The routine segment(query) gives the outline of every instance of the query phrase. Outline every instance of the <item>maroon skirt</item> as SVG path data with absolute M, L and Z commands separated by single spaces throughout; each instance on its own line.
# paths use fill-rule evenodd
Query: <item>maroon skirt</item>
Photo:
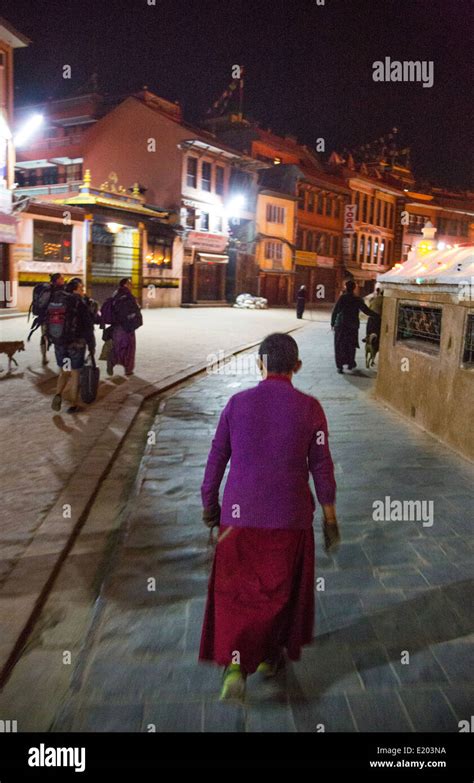
M 237 528 L 221 526 L 209 584 L 199 657 L 203 661 L 212 661 L 222 666 L 239 661 L 248 674 L 253 673 L 262 661 L 275 659 L 284 648 L 290 660 L 299 660 L 302 646 L 312 641 L 314 624 L 314 537 L 312 528 L 301 530 Z

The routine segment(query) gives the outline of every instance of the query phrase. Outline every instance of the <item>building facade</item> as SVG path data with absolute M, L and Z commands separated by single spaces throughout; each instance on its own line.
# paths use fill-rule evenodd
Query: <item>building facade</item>
M 95 215 L 92 238 L 92 262 L 88 267 L 93 287 L 107 284 L 104 279 L 116 276 L 104 274 L 112 263 L 119 269 L 118 255 L 128 259 L 121 267 L 128 268 L 131 254 L 133 268 L 143 268 L 139 297 L 146 307 L 178 306 L 182 303 L 223 303 L 228 295 L 229 196 L 232 168 L 244 168 L 253 161 L 225 147 L 205 131 L 199 131 L 184 123 L 180 106 L 157 96 L 145 89 L 117 103 L 108 103 L 95 94 L 45 105 L 44 111 L 49 113 L 44 129 L 22 152 L 17 167 L 18 193 L 32 197 L 83 205 L 79 194 L 87 169 L 91 174 L 91 181 L 87 183 L 97 198 L 115 202 L 99 206 L 120 209 L 116 201 L 137 200 L 127 222 L 106 213 L 101 223 L 98 219 L 99 204 L 94 200 Z M 110 229 L 102 225 L 116 222 L 125 227 L 112 241 Z M 160 220 L 174 231 L 172 235 L 159 225 Z M 138 252 L 141 256 L 139 264 L 135 257 Z M 149 224 L 153 212 L 156 220 Z
M 228 301 L 233 301 L 248 273 L 246 262 L 242 255 L 253 256 L 252 237 L 248 236 L 244 255 L 241 248 L 245 237 L 242 231 L 236 229 L 254 220 L 256 171 L 252 160 L 220 144 L 217 140 L 198 138 L 186 139 L 178 145 L 183 153 L 182 167 L 181 204 L 181 224 L 184 228 L 184 245 L 182 297 L 183 304 L 224 304 Z
M 474 193 L 471 198 L 439 189 L 429 193 L 418 192 L 411 189 L 405 192 L 406 199 L 405 208 L 407 215 L 405 226 L 403 245 L 402 261 L 406 261 L 410 251 L 417 243 L 422 235 L 422 230 L 428 221 L 436 228 L 436 240 L 439 247 L 443 249 L 474 241 Z
M 67 277 L 78 276 L 85 279 L 86 267 L 87 234 L 85 220 L 86 214 L 84 210 L 78 207 L 65 207 L 53 204 L 30 201 L 18 215 L 16 242 L 11 246 L 13 279 L 17 289 L 17 308 L 21 311 L 28 311 L 32 298 L 32 292 L 35 285 L 41 282 L 49 282 L 50 274 L 61 273 Z
M 15 49 L 27 46 L 30 42 L 27 38 L 17 31 L 5 20 L 0 17 L 0 308 L 9 308 L 16 307 L 16 288 L 14 284 L 13 256 L 12 247 L 16 240 L 16 234 L 17 222 L 13 213 L 12 202 L 12 190 L 14 179 L 14 168 L 13 113 L 13 53 Z
M 354 230 L 346 247 L 344 262 L 345 269 L 354 279 L 358 285 L 361 295 L 366 295 L 373 290 L 377 276 L 391 268 L 394 263 L 400 259 L 403 233 L 402 214 L 405 204 L 403 190 L 387 185 L 382 181 L 375 180 L 367 176 L 346 174 L 346 180 L 351 192 L 351 202 L 355 207 L 355 217 Z
M 298 184 L 298 209 L 297 240 L 295 275 L 295 290 L 305 284 L 309 302 L 334 302 L 342 285 L 343 271 L 343 231 L 345 206 L 350 200 L 350 190 L 342 181 L 325 173 L 305 167 L 302 171 L 302 177 Z

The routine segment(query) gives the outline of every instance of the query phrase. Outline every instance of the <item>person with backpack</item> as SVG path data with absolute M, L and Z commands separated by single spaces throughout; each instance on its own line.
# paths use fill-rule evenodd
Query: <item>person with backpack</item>
M 143 317 L 139 306 L 132 292 L 132 283 L 130 278 L 123 278 L 113 296 L 105 302 L 101 309 L 101 327 L 105 330 L 104 339 L 112 339 L 112 347 L 107 356 L 107 375 L 113 375 L 113 369 L 116 364 L 124 367 L 126 376 L 132 375 L 134 370 L 136 350 L 136 339 L 135 332 L 143 323 Z M 106 328 L 109 323 L 112 329 Z
M 52 295 L 48 309 L 46 319 L 47 340 L 54 345 L 57 364 L 60 369 L 55 395 L 52 402 L 52 410 L 57 411 L 61 410 L 63 392 L 70 378 L 72 390 L 72 403 L 67 412 L 71 414 L 78 412 L 80 370 L 84 367 L 86 350 L 93 356 L 95 351 L 94 320 L 87 304 L 84 300 L 84 287 L 80 278 L 73 278 L 63 289 L 56 292 Z
M 65 283 L 64 276 L 60 273 L 55 273 L 50 276 L 50 283 L 39 283 L 34 287 L 32 301 L 28 315 L 28 321 L 32 313 L 35 317 L 29 334 L 27 340 L 30 341 L 32 334 L 39 328 L 41 328 L 40 348 L 42 357 L 42 366 L 48 365 L 47 353 L 48 349 L 48 343 L 46 331 L 46 317 L 49 303 L 54 292 L 63 289 Z

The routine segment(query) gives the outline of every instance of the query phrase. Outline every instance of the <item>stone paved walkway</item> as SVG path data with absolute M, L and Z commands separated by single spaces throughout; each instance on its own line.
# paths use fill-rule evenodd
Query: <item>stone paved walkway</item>
M 316 524 L 316 577 L 324 577 L 324 590 L 317 590 L 316 639 L 297 664 L 291 664 L 272 685 L 250 677 L 246 707 L 219 704 L 220 671 L 196 662 L 211 553 L 200 517 L 199 490 L 208 449 L 219 413 L 230 395 L 255 383 L 255 379 L 238 375 L 203 376 L 163 400 L 154 427 L 157 443 L 148 445 L 126 523 L 128 529 L 101 593 L 87 640 L 75 659 L 73 685 L 57 708 L 52 728 L 62 731 L 190 731 L 222 732 L 369 731 L 458 732 L 458 721 L 470 718 L 474 701 L 472 678 L 474 645 L 472 597 L 473 535 L 473 467 L 372 399 L 373 371 L 338 377 L 333 364 L 331 337 L 327 323 L 312 323 L 296 335 L 305 365 L 294 384 L 319 398 L 327 413 L 338 484 L 337 508 L 344 542 L 338 555 L 329 559 L 323 552 L 318 520 Z M 386 498 L 434 501 L 434 523 L 430 528 L 417 521 L 372 521 L 372 503 Z M 78 641 L 63 635 L 57 647 L 78 647 Z M 24 679 L 33 678 L 35 659 L 33 655 Z M 156 590 L 149 591 L 150 579 L 156 579 Z
M 57 370 L 52 348 L 49 353 L 50 364 L 45 369 L 41 367 L 38 331 L 27 344 L 28 327 L 26 317 L 0 320 L 0 341 L 25 340 L 26 351 L 16 355 L 19 366 L 8 373 L 6 356 L 0 356 L 0 442 L 8 447 L 0 466 L 0 476 L 2 507 L 2 524 L 0 530 L 0 589 L 34 537 L 45 516 L 70 478 L 118 414 L 124 399 L 123 394 L 117 402 L 117 394 L 127 387 L 130 395 L 139 393 L 144 385 L 157 382 L 198 364 L 205 366 L 207 354 L 220 350 L 224 351 L 247 345 L 261 338 L 270 330 L 290 330 L 299 324 L 292 310 L 242 311 L 230 308 L 186 310 L 179 308 L 144 311 L 144 326 L 137 334 L 137 363 L 135 376 L 126 382 L 119 368 L 113 380 L 106 378 L 104 362 L 100 363 L 102 380 L 97 401 L 77 417 L 51 413 L 51 401 L 55 390 Z M 99 352 L 102 344 L 100 331 L 95 329 Z M 216 321 L 219 327 L 216 335 Z

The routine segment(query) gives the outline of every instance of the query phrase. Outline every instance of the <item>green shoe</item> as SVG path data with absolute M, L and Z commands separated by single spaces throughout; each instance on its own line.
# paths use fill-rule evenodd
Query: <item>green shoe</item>
M 257 672 L 265 679 L 269 679 L 275 677 L 278 673 L 280 669 L 283 664 L 283 658 L 284 657 L 280 656 L 277 661 L 265 661 L 259 664 L 257 668 Z
M 240 664 L 231 664 L 225 669 L 224 674 L 223 683 L 220 696 L 220 701 L 232 700 L 243 701 L 245 694 L 246 682 L 246 678 L 241 669 Z

